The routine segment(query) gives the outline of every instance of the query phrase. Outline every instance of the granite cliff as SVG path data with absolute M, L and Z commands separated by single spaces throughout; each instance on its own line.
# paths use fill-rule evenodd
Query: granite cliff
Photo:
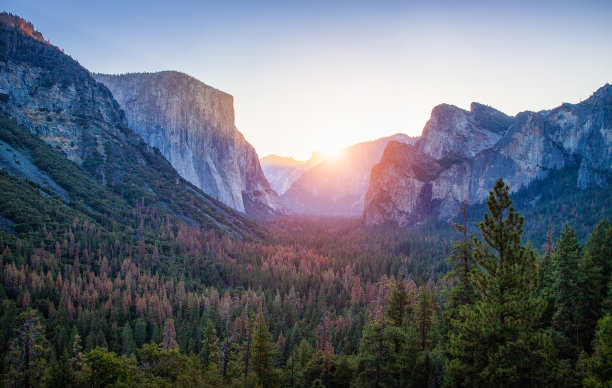
M 234 119 L 233 96 L 213 88 L 185 74 L 171 71 L 154 73 L 140 73 L 121 75 L 108 75 L 96 74 L 95 78 L 108 87 L 125 112 L 128 125 L 150 145 L 159 149 L 181 175 L 206 193 L 238 211 L 253 215 L 283 214 L 285 210 L 276 192 L 271 189 L 263 173 L 255 150 L 235 127 Z
M 391 142 L 387 147 L 379 164 L 373 168 L 364 207 L 363 218 L 367 224 L 395 223 L 401 225 L 413 224 L 432 216 L 447 219 L 455 217 L 462 203 L 475 204 L 483 202 L 495 181 L 501 177 L 509 184 L 513 192 L 526 187 L 535 180 L 545 178 L 553 171 L 574 166 L 578 169 L 575 186 L 582 189 L 608 182 L 612 175 L 612 86 L 606 85 L 593 94 L 589 99 L 578 104 L 564 104 L 555 109 L 538 112 L 521 112 L 513 118 L 484 105 L 473 103 L 469 112 L 447 104 L 436 106 L 415 147 Z
M 104 197 L 113 197 L 117 207 L 145 206 L 161 215 L 167 214 L 191 225 L 197 224 L 206 229 L 221 229 L 233 234 L 252 235 L 257 228 L 249 221 L 183 179 L 163 156 L 130 128 L 124 112 L 106 87 L 95 80 L 91 74 L 76 61 L 48 42 L 27 22 L 13 15 L 3 12 L 0 16 L 0 115 L 15 132 L 2 142 L 14 144 L 9 148 L 21 167 L 6 170 L 21 178 L 37 182 L 55 192 L 68 204 L 77 201 L 81 207 L 103 214 L 107 217 L 119 217 L 114 207 L 100 201 Z M 35 157 L 39 153 L 24 144 L 37 144 L 25 138 L 27 132 L 34 135 L 60 156 Z M 62 158 L 66 158 L 76 166 L 75 176 L 85 173 L 102 185 L 95 184 L 82 176 L 79 182 L 89 182 L 85 188 L 74 179 L 65 176 L 67 168 L 59 168 Z M 52 174 L 63 176 L 64 186 L 50 178 Z M 0 167 L 8 167 L 9 160 L 2 156 Z M 14 137 L 22 136 L 23 147 L 15 145 L 20 141 Z

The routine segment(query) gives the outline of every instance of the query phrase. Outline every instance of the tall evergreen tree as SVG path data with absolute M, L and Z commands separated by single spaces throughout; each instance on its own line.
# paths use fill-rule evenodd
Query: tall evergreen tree
M 472 255 L 472 244 L 468 236 L 467 229 L 466 206 L 462 206 L 463 224 L 452 223 L 456 230 L 461 234 L 462 238 L 453 244 L 452 253 L 447 260 L 451 267 L 445 278 L 454 281 L 455 285 L 450 290 L 447 302 L 447 308 L 451 310 L 451 314 L 456 315 L 459 306 L 472 303 L 474 298 L 472 285 L 470 279 L 470 274 L 474 266 Z
M 389 304 L 388 314 L 392 324 L 398 327 L 401 327 L 405 316 L 408 312 L 409 306 L 409 301 L 405 283 L 400 279 L 398 279 L 393 283 L 391 293 L 389 297 L 388 306 Z
M 577 332 L 577 352 L 583 350 L 590 354 L 597 323 L 602 316 L 602 308 L 603 302 L 602 297 L 606 286 L 602 272 L 602 268 L 598 265 L 589 252 L 585 251 L 579 263 L 578 276 L 578 308 L 576 320 Z
M 551 325 L 554 309 L 553 290 L 556 279 L 555 268 L 555 263 L 553 255 L 555 247 L 555 243 L 552 229 L 549 228 L 547 235 L 547 240 L 544 247 L 544 252 L 539 265 L 539 281 L 540 293 L 547 303 L 542 316 L 542 326 L 547 327 Z
M 251 355 L 252 360 L 253 370 L 259 378 L 262 385 L 265 386 L 272 386 L 274 382 L 274 376 L 272 368 L 273 356 L 273 351 L 274 345 L 271 341 L 269 329 L 265 322 L 264 317 L 262 312 L 260 312 L 256 319 L 252 335 Z
M 415 318 L 419 336 L 420 338 L 420 346 L 421 350 L 429 350 L 432 348 L 433 340 L 433 329 L 435 317 L 436 302 L 434 297 L 427 287 L 423 286 L 420 291 L 416 309 Z
M 578 345 L 578 335 L 580 315 L 579 306 L 580 291 L 578 287 L 579 285 L 579 270 L 578 266 L 581 258 L 581 247 L 572 228 L 566 225 L 558 241 L 555 249 L 553 253 L 553 258 L 555 265 L 555 283 L 554 283 L 552 296 L 554 307 L 553 323 L 553 328 L 563 335 L 566 340 L 565 344 L 561 344 L 561 357 L 576 360 L 579 352 Z
M 448 376 L 446 382 L 449 386 L 490 387 L 543 386 L 551 383 L 550 377 L 554 369 L 555 352 L 549 336 L 536 328 L 544 307 L 544 302 L 537 294 L 537 261 L 535 251 L 521 244 L 523 219 L 514 209 L 508 194 L 509 188 L 500 178 L 489 195 L 487 206 L 489 212 L 479 224 L 483 240 L 473 238 L 474 258 L 478 270 L 473 271 L 470 278 L 474 287 L 476 303 L 461 308 L 463 319 L 454 321 L 457 329 L 450 334 L 449 351 L 452 359 L 448 367 Z
M 591 234 L 586 244 L 585 251 L 592 259 L 595 265 L 601 268 L 601 273 L 605 284 L 612 274 L 612 225 L 606 219 L 600 221 Z M 605 300 L 608 295 L 608 291 L 607 287 L 602 287 L 600 300 Z
M 206 325 L 202 331 L 202 341 L 200 355 L 204 367 L 207 368 L 209 364 L 213 363 L 216 365 L 219 359 L 219 340 L 216 334 L 216 330 L 212 321 L 209 319 Z
M 48 350 L 46 340 L 44 337 L 44 328 L 41 322 L 38 313 L 33 309 L 29 309 L 19 315 L 15 335 L 11 342 L 9 351 L 6 357 L 6 361 L 9 366 L 9 370 L 5 377 L 5 383 L 9 386 L 19 386 L 27 388 L 35 386 L 41 386 L 43 382 L 46 365 L 46 358 Z
M 580 341 L 583 347 L 589 351 L 597 321 L 606 311 L 610 312 L 611 306 L 608 301 L 612 300 L 612 284 L 610 280 L 612 276 L 612 224 L 603 219 L 591 233 L 585 247 L 583 257 L 580 264 L 580 284 L 581 296 L 580 300 L 582 311 L 580 335 Z
M 121 332 L 122 354 L 129 356 L 136 353 L 136 346 L 135 342 L 133 338 L 133 333 L 129 322 L 126 322 Z
M 358 364 L 356 382 L 358 387 L 400 387 L 410 386 L 412 372 L 414 367 L 418 349 L 414 326 L 406 325 L 410 332 L 406 332 L 406 329 L 392 325 L 388 325 L 382 330 L 382 322 L 372 319 L 364 327 L 358 358 Z

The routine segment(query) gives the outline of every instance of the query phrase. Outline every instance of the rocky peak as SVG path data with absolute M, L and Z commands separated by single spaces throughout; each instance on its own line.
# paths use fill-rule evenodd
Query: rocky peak
M 479 104 L 473 105 L 474 111 L 469 112 L 449 104 L 440 104 L 433 109 L 429 120 L 423 129 L 422 136 L 417 142 L 417 147 L 432 158 L 439 160 L 450 158 L 467 158 L 472 157 L 481 151 L 494 145 L 501 137 L 501 131 L 498 112 L 487 108 Z
M 15 15 L 3 11 L 0 15 L 0 35 L 7 37 L 9 32 L 29 37 L 45 44 L 49 44 L 44 38 L 40 32 L 36 31 L 34 27 L 31 23 L 26 21 Z M 2 43 L 10 43 L 6 41 Z
M 593 93 L 587 100 L 583 101 L 580 105 L 587 104 L 591 105 L 604 106 L 612 106 L 612 85 L 607 83 L 606 84 Z
M 97 160 L 104 157 L 104 148 L 102 144 L 107 135 L 125 137 L 120 127 L 127 125 L 124 114 L 108 90 L 93 79 L 88 71 L 58 48 L 48 43 L 40 33 L 36 32 L 31 24 L 15 16 L 4 13 L 0 17 L 0 90 L 4 104 L 2 108 L 8 116 L 56 149 L 63 151 L 70 160 L 80 165 L 92 160 L 92 166 L 101 165 Z
M 24 168 L 11 171 L 30 180 L 37 179 L 60 194 L 61 198 L 73 197 L 84 201 L 78 206 L 87 208 L 94 213 L 104 207 L 103 211 L 121 218 L 122 206 L 109 206 L 110 202 L 100 202 L 98 196 L 108 198 L 106 190 L 131 204 L 144 203 L 157 211 L 162 217 L 166 214 L 191 225 L 198 225 L 207 229 L 225 230 L 232 234 L 247 235 L 246 219 L 212 198 L 182 178 L 164 157 L 127 126 L 126 116 L 107 88 L 92 77 L 91 73 L 57 47 L 48 43 L 26 22 L 9 15 L 2 15 L 0 29 L 0 116 L 6 118 L 37 137 L 52 148 L 51 153 L 61 152 L 64 156 L 47 160 L 25 160 L 30 157 L 29 149 L 19 154 Z M 98 180 L 98 188 L 87 187 L 83 192 L 69 177 L 66 186 L 58 188 L 48 179 L 36 171 L 33 165 L 45 166 L 40 170 L 55 169 L 62 165 L 54 163 L 65 157 L 80 167 L 74 166 L 78 171 Z M 62 168 L 61 174 L 70 173 Z M 24 147 L 34 143 L 24 142 Z
M 373 169 L 363 215 L 366 223 L 373 224 L 391 221 L 402 225 L 417 222 L 428 213 L 446 219 L 454 217 L 461 203 L 475 204 L 486 200 L 489 188 L 502 176 L 514 192 L 538 179 L 545 179 L 551 171 L 569 167 L 577 169 L 576 187 L 580 189 L 595 185 L 602 185 L 612 179 L 612 117 L 609 113 L 612 100 L 612 87 L 606 85 L 597 91 L 587 100 L 579 104 L 564 104 L 555 109 L 538 112 L 521 112 L 513 118 L 482 104 L 473 103 L 469 112 L 444 104 L 435 108 L 416 147 L 422 154 L 418 155 L 414 149 L 390 143 L 379 164 Z M 433 172 L 428 177 L 423 171 Z
M 503 134 L 508 128 L 513 121 L 513 117 L 509 116 L 498 110 L 486 105 L 481 104 L 476 102 L 472 102 L 470 108 L 474 122 L 478 126 L 499 134 Z
M 255 150 L 235 127 L 234 118 L 233 97 L 183 73 L 172 71 L 164 71 L 156 73 L 139 73 L 120 75 L 94 75 L 97 80 L 108 87 L 125 112 L 129 126 L 150 145 L 159 149 L 181 175 L 208 194 L 236 210 L 254 215 L 279 214 L 285 211 L 276 192 L 271 189 L 263 173 Z

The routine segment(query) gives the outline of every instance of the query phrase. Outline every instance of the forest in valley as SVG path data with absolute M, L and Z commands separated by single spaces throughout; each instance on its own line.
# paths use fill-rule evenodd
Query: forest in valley
M 510 387 L 526 386 L 603 387 L 612 383 L 612 225 L 604 219 L 583 239 L 567 224 L 559 232 L 529 229 L 530 222 L 514 210 L 508 187 L 500 180 L 493 189 L 478 222 L 460 222 L 453 226 L 432 221 L 412 228 L 365 228 L 357 219 L 284 217 L 262 222 L 262 238 L 232 237 L 215 230 L 206 231 L 164 214 L 144 200 L 136 200 L 132 211 L 117 218 L 94 217 L 88 209 L 63 208 L 59 199 L 42 195 L 0 170 L 3 215 L 19 209 L 32 209 L 32 214 L 13 214 L 15 233 L 0 232 L 0 329 L 1 375 L 4 386 L 35 387 L 177 386 L 192 387 Z M 525 229 L 539 234 L 544 243 L 537 247 L 522 236 Z

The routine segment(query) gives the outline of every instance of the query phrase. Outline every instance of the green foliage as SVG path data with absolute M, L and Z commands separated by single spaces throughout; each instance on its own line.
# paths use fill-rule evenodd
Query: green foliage
M 370 320 L 364 328 L 359 354 L 356 385 L 366 387 L 382 387 L 409 386 L 412 382 L 411 377 L 416 360 L 415 358 L 417 345 L 409 327 L 408 334 L 405 329 L 391 325 L 383 326 L 382 322 Z
M 538 330 L 537 326 L 544 307 L 544 301 L 537 294 L 537 261 L 535 253 L 529 248 L 521 245 L 523 218 L 515 212 L 508 194 L 509 189 L 500 178 L 491 192 L 487 204 L 489 212 L 479 226 L 484 240 L 474 239 L 474 259 L 479 270 L 472 272 L 471 279 L 474 286 L 476 303 L 461 307 L 461 318 L 454 321 L 458 328 L 450 336 L 449 351 L 451 358 L 448 368 L 448 383 L 452 386 L 490 386 L 494 387 L 531 386 L 544 386 L 550 383 L 550 376 L 555 367 L 555 351 L 549 336 L 545 331 Z
M 220 354 L 219 341 L 213 322 L 209 319 L 206 325 L 202 331 L 202 344 L 200 354 L 202 361 L 204 367 L 208 368 L 210 364 L 213 364 L 216 369 L 218 363 Z
M 44 336 L 44 328 L 36 311 L 32 309 L 28 309 L 19 315 L 15 335 L 10 344 L 9 352 L 6 355 L 5 363 L 9 364 L 9 368 L 5 376 L 5 381 L 8 386 L 21 386 L 25 387 L 38 386 L 43 384 L 46 370 L 46 358 L 48 350 L 46 340 Z
M 433 295 L 427 287 L 423 286 L 419 294 L 415 314 L 415 321 L 420 339 L 420 350 L 431 350 L 433 346 L 433 337 L 434 335 L 433 331 L 436 317 L 436 301 Z
M 252 335 L 251 355 L 252 361 L 252 368 L 258 377 L 260 382 L 264 386 L 270 386 L 274 385 L 274 375 L 272 371 L 273 344 L 270 339 L 270 333 L 264 319 L 263 313 L 259 313 L 256 319 Z
M 119 385 L 128 386 L 135 383 L 136 369 L 136 364 L 135 360 L 122 356 L 118 356 L 114 353 L 102 348 L 96 348 L 87 354 L 86 359 L 86 366 L 83 375 L 83 382 L 92 387 L 106 387 L 112 385 Z
M 568 224 L 573 227 L 580 241 L 584 241 L 601 219 L 612 219 L 612 198 L 609 194 L 612 190 L 612 179 L 608 179 L 600 186 L 592 186 L 583 190 L 577 186 L 579 165 L 575 164 L 562 169 L 550 171 L 546 178 L 532 181 L 527 187 L 521 188 L 513 194 L 514 207 L 530 222 L 525 224 L 524 240 L 532 242 L 536 248 L 544 248 L 548 238 L 548 233 L 551 229 L 556 234 L 561 233 L 564 225 Z M 468 222 L 478 220 L 486 210 L 486 203 L 470 206 L 466 209 Z
M 608 387 L 612 386 L 612 315 L 607 314 L 600 319 L 597 325 L 597 330 L 595 336 L 593 357 L 588 358 L 585 363 L 586 369 L 586 377 L 584 381 L 584 386 L 589 387 Z
M 391 293 L 389 297 L 389 316 L 391 323 L 398 327 L 403 327 L 404 319 L 406 315 L 412 313 L 409 311 L 410 303 L 405 283 L 398 279 L 393 283 Z
M 581 317 L 579 305 L 580 291 L 578 287 L 579 283 L 579 270 L 578 266 L 581 256 L 581 247 L 577 240 L 575 233 L 567 224 L 561 236 L 553 253 L 553 260 L 555 264 L 555 281 L 552 292 L 553 296 L 553 304 L 555 312 L 553 316 L 553 328 L 561 333 L 567 340 L 563 350 L 560 355 L 563 358 L 570 358 L 577 359 L 580 350 L 576 348 L 578 343 L 579 323 Z
M 472 303 L 474 299 L 474 295 L 473 288 L 470 281 L 470 275 L 474 267 L 472 252 L 472 243 L 468 238 L 467 223 L 464 206 L 464 222 L 462 225 L 454 223 L 453 225 L 462 236 L 462 239 L 454 243 L 452 249 L 452 254 L 448 257 L 447 261 L 450 265 L 450 269 L 445 278 L 454 284 L 449 291 L 447 302 L 447 307 L 454 316 L 458 313 L 459 306 Z

